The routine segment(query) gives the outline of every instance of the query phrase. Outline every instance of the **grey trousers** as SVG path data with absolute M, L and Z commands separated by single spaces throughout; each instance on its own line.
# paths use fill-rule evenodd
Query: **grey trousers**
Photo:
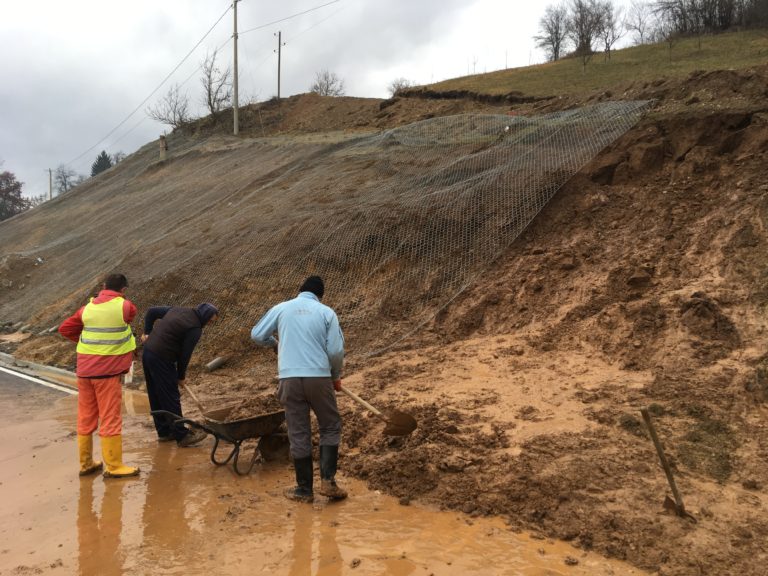
M 285 411 L 291 453 L 294 459 L 312 456 L 310 409 L 314 412 L 318 422 L 321 446 L 339 446 L 341 431 L 341 419 L 338 411 L 336 397 L 331 378 L 289 378 L 280 380 L 277 391 L 277 396 Z

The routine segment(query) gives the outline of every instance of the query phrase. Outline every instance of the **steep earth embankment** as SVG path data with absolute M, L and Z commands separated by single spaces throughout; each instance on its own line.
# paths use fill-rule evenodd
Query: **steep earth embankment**
M 768 69 L 696 73 L 685 81 L 665 81 L 595 94 L 589 101 L 618 97 L 659 99 L 655 110 L 565 185 L 516 243 L 477 281 L 423 331 L 383 357 L 351 362 L 346 383 L 377 405 L 411 409 L 421 425 L 410 438 L 382 438 L 379 425 L 342 400 L 345 424 L 343 469 L 408 502 L 416 499 L 476 514 L 503 514 L 513 526 L 568 540 L 664 574 L 762 574 L 768 554 L 768 409 L 768 187 L 765 168 L 768 157 Z M 299 108 L 355 117 L 354 125 L 339 123 L 334 127 L 361 130 L 379 126 L 387 109 L 393 124 L 442 111 L 440 105 L 475 110 L 476 102 L 402 98 L 388 103 L 342 102 L 301 97 L 287 104 L 282 117 L 296 121 L 269 141 L 176 135 L 170 142 L 180 152 L 164 165 L 153 163 L 154 147 L 148 147 L 73 194 L 0 226 L 1 320 L 33 322 L 37 330 L 50 326 L 94 288 L 102 268 L 119 266 L 130 276 L 138 304 L 157 303 L 190 285 L 185 277 L 206 264 L 237 276 L 226 250 L 233 240 L 255 242 L 262 231 L 239 227 L 248 220 L 242 200 L 280 185 L 292 164 L 354 134 L 324 133 Z M 196 377 L 200 392 L 211 401 L 273 386 L 262 369 L 272 358 L 248 347 L 244 333 L 214 349 L 237 357 L 221 372 Z M 637 410 L 649 406 L 672 461 L 685 502 L 698 523 L 681 520 L 661 508 L 667 486 Z M 79 258 L 89 241 L 73 225 L 91 218 L 127 250 L 91 261 Z M 20 356 L 72 365 L 72 349 L 53 336 L 37 336 L 15 349 Z M 335 169 L 316 194 L 347 193 L 349 184 L 372 177 L 368 167 L 351 163 L 345 173 Z M 554 99 L 493 109 L 519 114 L 567 108 L 581 103 Z M 221 307 L 259 307 L 245 292 L 217 294 Z M 181 225 L 168 228 L 170 213 Z

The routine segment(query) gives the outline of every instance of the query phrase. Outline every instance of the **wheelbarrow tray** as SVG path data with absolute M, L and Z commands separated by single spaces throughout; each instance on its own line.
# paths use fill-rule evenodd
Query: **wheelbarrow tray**
M 231 405 L 203 413 L 204 424 L 216 436 L 233 443 L 253 438 L 267 436 L 275 432 L 285 420 L 285 414 L 283 410 L 241 419 L 231 421 L 227 421 L 227 417 L 237 405 Z
M 232 461 L 235 472 L 239 475 L 245 475 L 251 472 L 259 453 L 261 442 L 256 446 L 249 464 L 245 470 L 241 469 L 238 464 L 241 445 L 244 440 L 271 437 L 285 437 L 285 433 L 277 432 L 285 419 L 285 414 L 283 410 L 226 422 L 228 415 L 241 404 L 234 404 L 212 410 L 203 413 L 203 421 L 199 422 L 188 418 L 183 418 L 173 413 L 161 410 L 150 412 L 154 416 L 162 416 L 168 418 L 179 424 L 201 429 L 214 436 L 214 442 L 210 456 L 211 461 L 218 466 L 222 466 Z M 217 451 L 221 441 L 227 442 L 233 445 L 232 450 L 224 460 L 217 457 Z

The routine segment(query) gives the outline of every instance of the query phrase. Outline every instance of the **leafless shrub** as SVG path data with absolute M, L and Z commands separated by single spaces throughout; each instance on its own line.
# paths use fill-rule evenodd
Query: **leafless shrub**
M 202 73 L 201 82 L 204 91 L 203 102 L 211 115 L 215 115 L 225 108 L 232 106 L 232 92 L 231 69 L 228 67 L 222 71 L 216 64 L 217 52 L 215 49 L 213 52 L 207 55 L 201 66 Z
M 172 85 L 167 92 L 154 106 L 147 108 L 146 113 L 149 117 L 157 121 L 175 128 L 179 128 L 188 123 L 191 119 L 189 111 L 189 100 L 186 94 L 181 94 L 179 85 Z
M 310 86 L 310 91 L 321 96 L 343 96 L 345 93 L 344 81 L 336 74 L 327 70 L 323 70 L 316 73 L 314 83 Z

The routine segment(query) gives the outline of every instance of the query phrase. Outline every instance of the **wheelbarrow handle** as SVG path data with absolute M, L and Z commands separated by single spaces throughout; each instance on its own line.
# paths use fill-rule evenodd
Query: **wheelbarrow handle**
M 187 418 L 182 418 L 176 422 L 183 425 L 187 424 L 195 428 L 199 428 L 212 435 L 217 437 L 217 433 L 210 428 L 203 424 L 191 419 Z

